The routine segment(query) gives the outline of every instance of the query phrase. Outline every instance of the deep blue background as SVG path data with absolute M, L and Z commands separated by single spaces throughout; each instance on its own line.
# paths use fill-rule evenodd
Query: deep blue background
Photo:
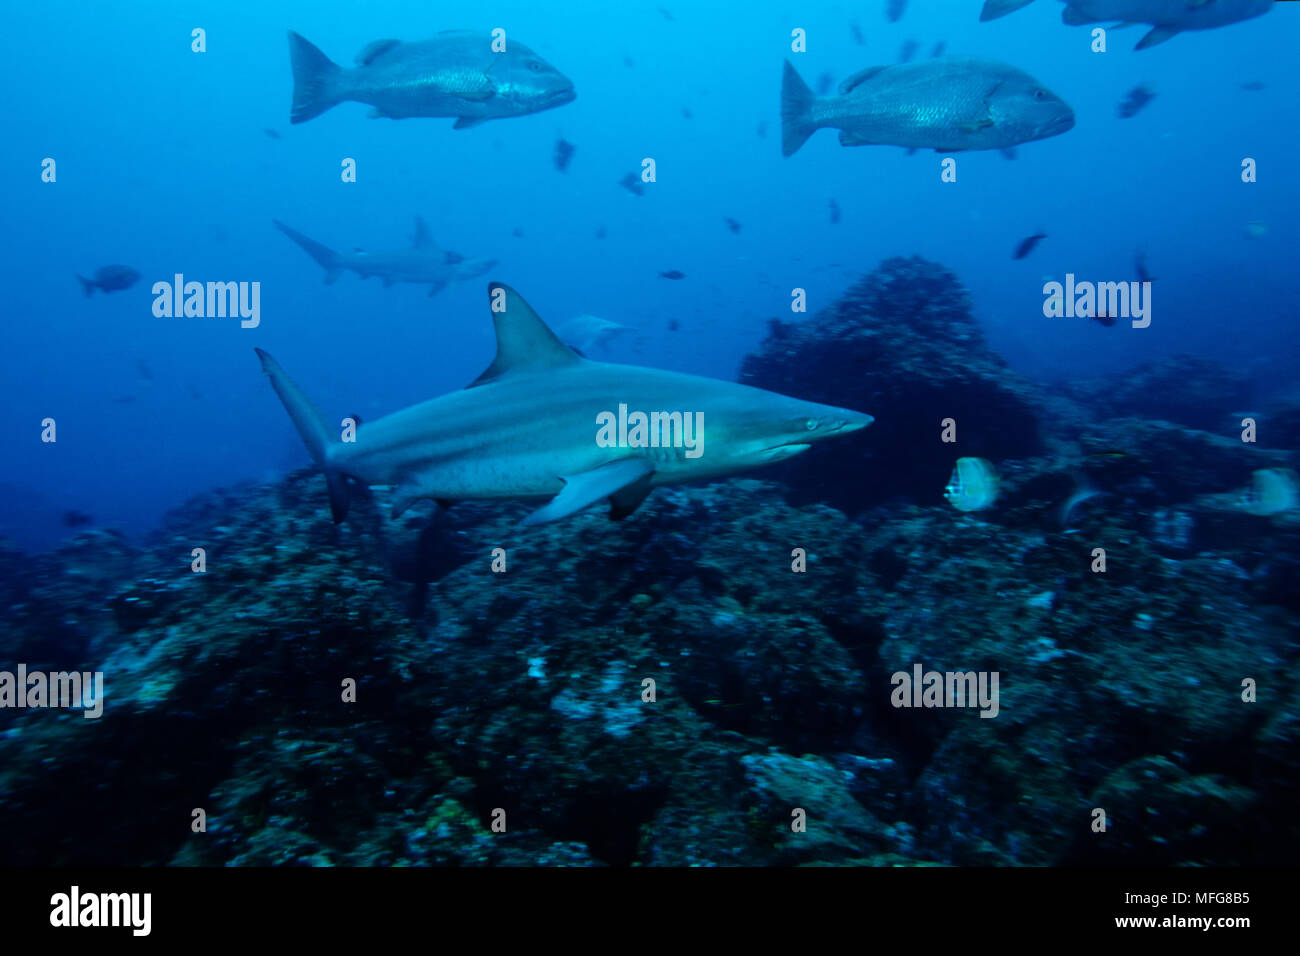
M 373 417 L 463 385 L 484 369 L 494 351 L 484 293 L 488 278 L 510 282 L 549 320 L 593 312 L 641 330 L 602 357 L 731 378 L 772 315 L 788 319 L 791 288 L 808 288 L 812 312 L 832 302 L 854 278 L 888 255 L 922 253 L 958 271 L 995 346 L 1024 374 L 1049 381 L 1091 375 L 1178 351 L 1213 356 L 1258 376 L 1262 400 L 1295 380 L 1296 141 L 1294 60 L 1300 33 L 1300 4 L 1283 4 L 1263 18 L 1134 52 L 1142 27 L 1111 32 L 1108 54 L 1090 53 L 1088 29 L 1062 26 L 1057 0 L 1041 0 L 1002 21 L 978 23 L 979 0 L 912 0 L 900 23 L 885 22 L 885 0 L 849 4 L 774 2 L 440 2 L 351 3 L 42 3 L 8 8 L 0 48 L 7 105 L 1 163 L 5 284 L 0 531 L 33 548 L 59 538 L 58 514 L 75 507 L 136 534 L 189 495 L 243 478 L 271 477 L 308 459 L 251 352 L 269 349 L 329 414 Z M 1030 72 L 1074 106 L 1079 122 L 1069 134 L 1024 146 L 1015 162 L 994 153 L 960 154 L 957 185 L 939 182 L 939 156 L 887 147 L 844 149 L 824 130 L 789 160 L 780 157 L 778 97 L 782 58 L 789 55 L 808 82 L 895 60 L 904 40 L 1004 60 Z M 342 65 L 377 37 L 417 40 L 443 29 L 500 27 L 574 79 L 578 100 L 559 109 L 453 132 L 450 119 L 368 120 L 365 105 L 346 103 L 301 126 L 287 124 L 291 85 L 285 29 L 296 29 Z M 423 288 L 344 279 L 325 287 L 320 269 L 270 225 L 273 216 L 336 248 L 404 244 L 419 213 L 444 247 L 502 260 L 496 272 L 429 298 Z M 1129 280 L 1139 244 L 1158 278 L 1150 329 L 1042 317 L 1043 277 Z M 262 327 L 244 331 L 234 319 L 155 319 L 150 285 L 178 271 L 190 279 L 262 282 Z M 145 278 L 128 292 L 85 299 L 74 277 L 111 261 L 135 265 Z M 647 155 L 657 159 L 659 181 L 637 198 L 616 184 Z M 1158 97 L 1134 119 L 1117 119 L 1116 103 L 1139 82 L 1153 84 Z M 1020 238 L 1041 230 L 1051 235 L 1026 261 L 1009 259 Z M 578 147 L 567 175 L 550 161 L 559 134 Z M 1260 161 L 1260 183 L 1242 185 L 1238 166 L 1245 155 Z M 809 52 L 790 55 L 790 30 L 808 30 Z M 340 183 L 341 158 L 357 158 L 359 182 Z M 58 420 L 58 444 L 40 443 L 40 420 Z M 190 52 L 190 29 L 206 28 L 208 53 Z M 58 183 L 40 182 L 43 157 L 58 160 Z M 1245 238 L 1250 220 L 1269 224 L 1265 238 Z M 828 223 L 830 197 L 844 210 L 841 224 Z M 688 274 L 680 283 L 657 277 L 668 268 Z

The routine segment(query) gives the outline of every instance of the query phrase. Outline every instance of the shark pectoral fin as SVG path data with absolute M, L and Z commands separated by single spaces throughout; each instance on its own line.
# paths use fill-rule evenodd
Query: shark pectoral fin
M 632 514 L 646 498 L 651 490 L 651 474 L 647 474 L 609 497 L 610 509 L 609 516 L 611 520 L 618 521 Z
M 486 118 L 478 117 L 459 117 L 453 125 L 452 129 L 464 129 L 476 126 L 486 121 Z
M 565 484 L 563 489 L 545 505 L 525 518 L 522 525 L 530 526 L 558 520 L 580 511 L 605 498 L 612 498 L 625 490 L 631 493 L 633 487 L 645 482 L 654 470 L 653 464 L 645 458 L 624 458 L 573 476 L 561 476 Z M 646 496 L 644 490 L 639 497 Z

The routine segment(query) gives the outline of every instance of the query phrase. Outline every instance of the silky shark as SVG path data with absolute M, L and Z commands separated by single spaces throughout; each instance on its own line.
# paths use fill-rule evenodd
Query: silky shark
M 347 418 L 336 428 L 265 350 L 256 349 L 262 367 L 326 480 L 334 521 L 343 521 L 349 507 L 350 479 L 369 485 L 391 485 L 394 518 L 421 498 L 446 503 L 476 499 L 551 499 L 524 520 L 529 525 L 558 520 L 607 499 L 615 520 L 633 512 L 654 487 L 737 473 L 796 456 L 819 440 L 859 430 L 874 421 L 871 415 L 796 399 L 745 385 L 670 371 L 590 361 L 563 344 L 526 302 L 508 286 L 492 282 L 488 293 L 497 339 L 497 354 L 488 369 L 467 387 L 355 427 Z M 645 429 L 625 430 L 628 409 L 661 414 L 659 431 L 647 441 Z
M 411 248 L 373 253 L 360 250 L 341 254 L 277 220 L 272 220 L 274 225 L 310 255 L 326 272 L 324 280 L 326 284 L 334 283 L 344 269 L 354 271 L 363 278 L 379 276 L 386 287 L 398 282 L 430 285 L 429 296 L 442 290 L 449 282 L 481 276 L 498 264 L 494 259 L 468 259 L 457 253 L 437 248 L 422 217 L 416 217 L 414 237 Z

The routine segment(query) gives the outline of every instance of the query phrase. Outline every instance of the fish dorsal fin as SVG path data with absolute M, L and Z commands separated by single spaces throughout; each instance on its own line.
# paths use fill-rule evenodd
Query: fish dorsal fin
M 474 387 L 517 373 L 564 367 L 583 361 L 575 352 L 561 341 L 518 293 L 502 283 L 489 283 L 489 297 L 497 338 L 497 352 L 493 364 L 468 387 Z
M 838 88 L 840 94 L 845 94 L 849 92 L 854 88 L 887 68 L 887 66 L 877 66 L 867 68 L 853 74 L 842 81 Z
M 363 48 L 356 57 L 356 65 L 361 66 L 367 66 L 372 64 L 398 45 L 401 41 L 391 38 L 375 40 Z
M 421 216 L 415 216 L 415 230 L 413 238 L 413 248 L 419 249 L 432 247 L 434 243 L 426 222 Z

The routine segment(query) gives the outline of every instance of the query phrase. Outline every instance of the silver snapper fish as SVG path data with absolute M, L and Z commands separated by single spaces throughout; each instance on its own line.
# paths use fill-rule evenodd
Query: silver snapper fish
M 429 296 L 435 295 L 450 283 L 483 275 L 498 263 L 495 259 L 466 258 L 458 253 L 441 249 L 436 245 L 423 219 L 416 216 L 414 241 L 409 249 L 384 250 L 373 253 L 358 250 L 341 254 L 277 220 L 272 220 L 273 224 L 311 256 L 326 271 L 324 282 L 331 285 L 344 270 L 355 272 L 364 279 L 373 276 L 379 277 L 386 288 L 398 282 L 429 285 Z
M 608 364 L 584 359 L 562 343 L 520 296 L 509 287 L 493 282 L 488 288 L 497 338 L 497 355 L 487 370 L 468 387 L 358 426 L 353 441 L 343 442 L 335 419 L 327 419 L 267 352 L 256 350 L 264 371 L 326 480 L 334 520 L 347 516 L 351 478 L 364 484 L 393 486 L 392 509 L 396 517 L 417 500 L 431 498 L 442 503 L 464 500 L 550 498 L 523 522 L 529 525 L 554 521 L 606 500 L 615 519 L 632 513 L 655 487 L 734 474 L 799 455 L 816 442 L 857 431 L 874 421 L 869 414 L 805 401 L 737 383 L 637 366 Z M 616 410 L 659 416 L 658 432 L 652 422 L 649 441 L 604 443 L 598 437 L 603 418 Z M 693 443 L 657 440 L 668 432 L 682 440 L 684 427 L 693 433 Z
M 524 44 L 509 39 L 505 51 L 493 52 L 488 34 L 468 31 L 446 31 L 427 41 L 409 43 L 393 39 L 376 40 L 359 53 L 354 69 L 341 68 L 307 40 L 292 31 L 288 32 L 294 81 L 291 123 L 303 123 L 345 100 L 371 104 L 371 117 L 458 117 L 453 127 L 460 130 L 488 120 L 528 114 L 566 104 L 577 97 L 572 82 Z
M 1263 15 L 1274 6 L 1274 0 L 1064 0 L 1066 6 L 1062 13 L 1063 22 L 1070 25 L 1082 25 L 1100 22 L 1143 23 L 1154 27 L 1136 44 L 1136 49 L 1145 49 L 1163 42 L 1186 30 L 1213 29 Z M 1028 5 L 1033 0 L 986 0 L 980 17 L 981 21 L 996 19 Z
M 999 62 L 963 57 L 945 57 L 924 61 L 867 68 L 841 82 L 838 95 L 817 98 L 789 62 L 785 62 L 781 94 L 782 150 L 789 157 L 820 127 L 839 128 L 841 145 L 891 145 L 948 152 L 990 149 L 1008 150 L 1015 145 L 1064 133 L 1074 126 L 1074 114 L 1070 106 L 1024 71 Z

